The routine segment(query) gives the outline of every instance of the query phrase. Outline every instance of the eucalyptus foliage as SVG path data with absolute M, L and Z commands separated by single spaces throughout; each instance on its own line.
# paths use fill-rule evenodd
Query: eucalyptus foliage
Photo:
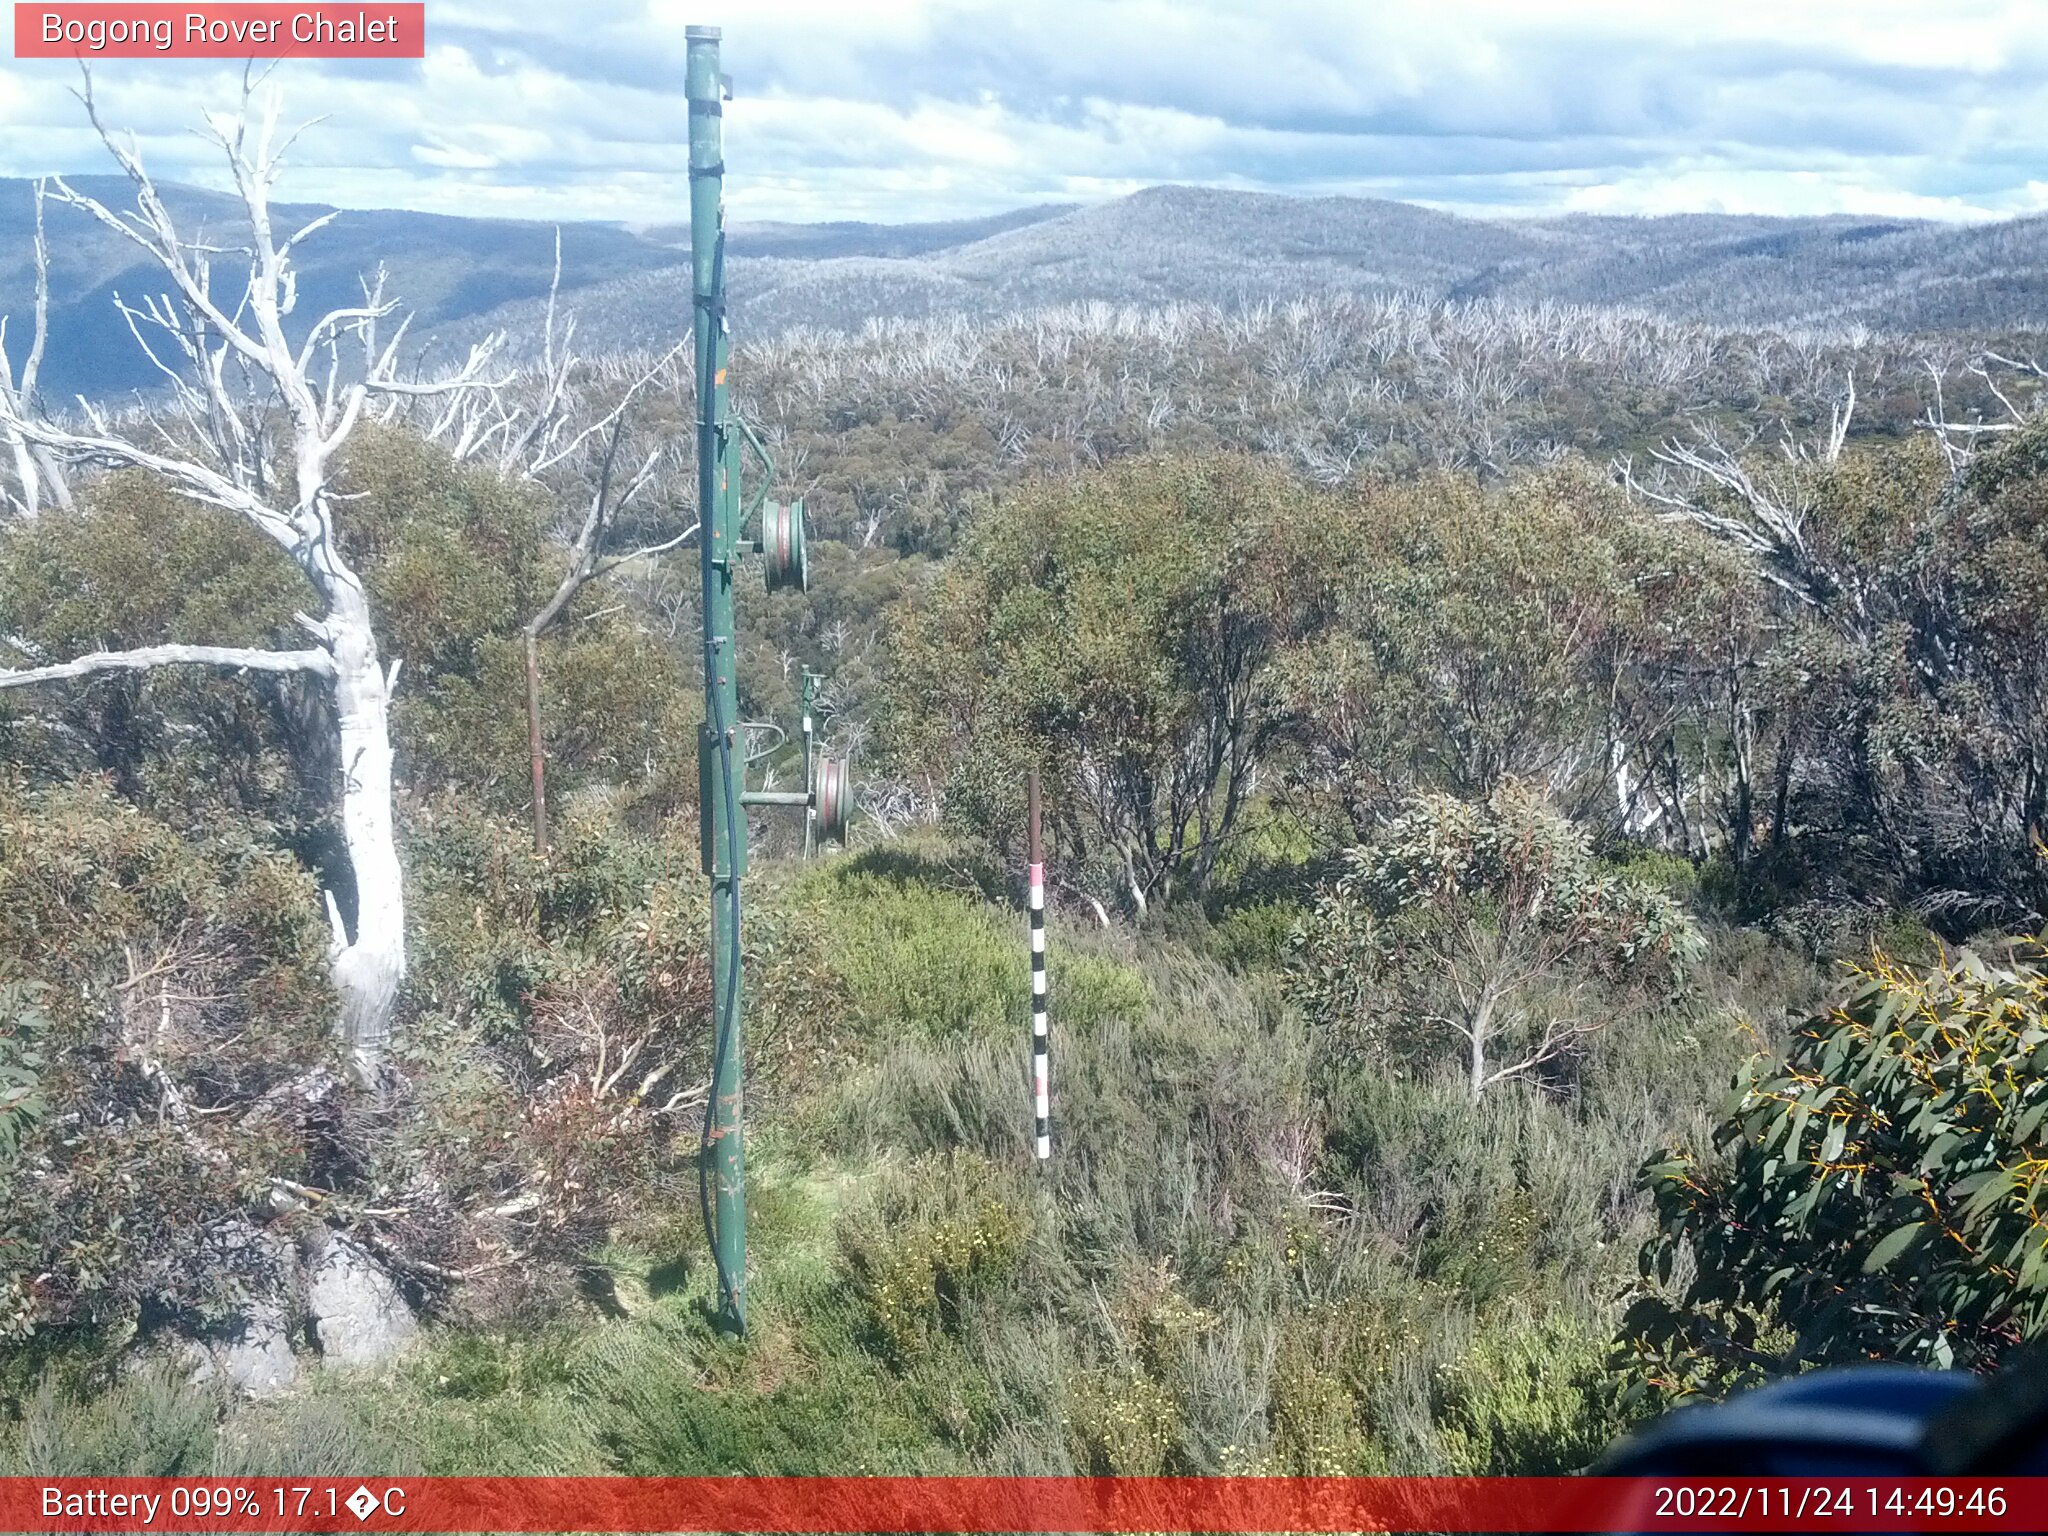
M 48 989 L 44 983 L 16 978 L 0 968 L 0 1192 L 20 1149 L 23 1134 L 40 1118 L 45 1108 L 40 1069 L 43 1063 L 40 1042 L 49 1022 L 41 1006 L 41 996 Z
M 1333 554 L 1305 491 L 1272 465 L 1239 457 L 1120 464 L 1092 477 L 1055 482 L 1000 505 L 975 524 L 966 547 L 933 586 L 903 610 L 884 713 L 898 773 L 939 786 L 953 820 L 996 841 L 1016 837 L 1026 765 L 1039 764 L 1047 776 L 1056 862 L 1073 878 L 1125 896 L 1139 914 L 1179 892 L 1202 892 L 1251 801 L 1261 767 L 1281 741 L 1290 718 L 1273 685 L 1278 658 L 1321 620 L 1317 578 Z
M 1742 1073 L 1709 1155 L 1673 1149 L 1650 1161 L 1641 1178 L 1656 1202 L 1659 1228 L 1642 1252 L 1642 1290 L 1624 1320 L 1624 1347 L 1648 1384 L 1676 1394 L 1718 1393 L 1757 1376 L 1874 1357 L 1989 1370 L 2048 1321 L 2048 974 L 2034 964 L 1996 965 L 1962 950 L 1937 965 L 1916 970 L 1877 956 L 1841 1003 L 1806 1023 L 1782 1064 L 1760 1056 Z

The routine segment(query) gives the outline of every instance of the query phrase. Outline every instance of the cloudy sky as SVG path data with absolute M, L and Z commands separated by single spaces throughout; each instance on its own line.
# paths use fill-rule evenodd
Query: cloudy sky
M 301 142 L 284 192 L 309 201 L 541 217 L 671 221 L 684 217 L 683 25 L 721 24 L 736 97 L 726 110 L 729 201 L 735 218 L 914 220 L 980 214 L 1029 203 L 1098 200 L 1159 182 L 1389 196 L 1467 212 L 1847 212 L 1971 219 L 2048 210 L 2048 0 L 1046 0 L 427 0 L 429 50 L 423 62 L 290 61 L 279 68 L 289 117 L 325 117 Z M 161 175 L 219 183 L 191 127 L 202 104 L 230 99 L 232 73 L 204 62 L 108 61 L 95 74 L 107 116 L 132 127 Z M 105 168 L 71 94 L 72 65 L 7 59 L 0 74 L 0 173 Z

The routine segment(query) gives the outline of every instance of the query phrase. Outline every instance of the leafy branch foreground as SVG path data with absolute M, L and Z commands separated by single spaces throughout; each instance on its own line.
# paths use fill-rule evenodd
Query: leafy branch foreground
M 1717 1391 L 1770 1374 L 1878 1356 L 1979 1370 L 1996 1368 L 2048 1321 L 2048 977 L 2034 964 L 1997 966 L 1966 950 L 1920 970 L 1880 957 L 1860 972 L 1846 999 L 1799 1030 L 1785 1064 L 1759 1059 L 1745 1073 L 1710 1158 L 1673 1153 L 1646 1168 L 1661 1227 L 1643 1255 L 1648 1292 L 1631 1307 L 1625 1327 L 1653 1382 L 1681 1392 Z M 1694 1274 L 1681 1288 L 1669 1286 L 1678 1254 L 1688 1253 Z

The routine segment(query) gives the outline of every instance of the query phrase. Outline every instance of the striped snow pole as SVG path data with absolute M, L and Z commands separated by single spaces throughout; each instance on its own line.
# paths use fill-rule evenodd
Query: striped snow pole
M 1034 767 L 1028 777 L 1028 831 L 1032 1036 L 1032 1072 L 1036 1159 L 1049 1160 L 1051 1148 L 1049 1110 L 1049 1040 L 1044 913 L 1044 872 L 1041 831 L 1039 777 Z

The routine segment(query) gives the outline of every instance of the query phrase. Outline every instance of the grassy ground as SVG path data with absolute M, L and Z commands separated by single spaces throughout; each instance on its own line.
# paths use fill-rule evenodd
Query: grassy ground
M 1053 924 L 1057 1156 L 1047 1170 L 1029 1161 L 1024 923 L 991 876 L 931 845 L 847 856 L 807 870 L 763 865 L 754 895 L 757 1078 L 750 1107 L 750 1330 L 743 1341 L 718 1334 L 693 1190 L 642 1210 L 593 1261 L 583 1302 L 548 1322 L 431 1328 L 423 1349 L 381 1374 L 319 1372 L 287 1399 L 232 1408 L 154 1368 L 74 1389 L 53 1376 L 0 1437 L 0 1470 L 34 1472 L 493 1473 L 1379 1471 L 1535 1472 L 1581 1466 L 1623 1426 L 1605 1352 L 1644 1223 L 1633 1170 L 1660 1140 L 1694 1136 L 1749 1039 L 1741 1022 L 1795 1010 L 1825 978 L 1750 935 L 1721 934 L 1693 996 L 1654 1019 L 1599 1035 L 1568 1094 L 1509 1085 L 1473 1107 L 1458 1084 L 1337 1055 L 1286 1006 L 1276 964 L 1284 907 L 1142 937 Z

